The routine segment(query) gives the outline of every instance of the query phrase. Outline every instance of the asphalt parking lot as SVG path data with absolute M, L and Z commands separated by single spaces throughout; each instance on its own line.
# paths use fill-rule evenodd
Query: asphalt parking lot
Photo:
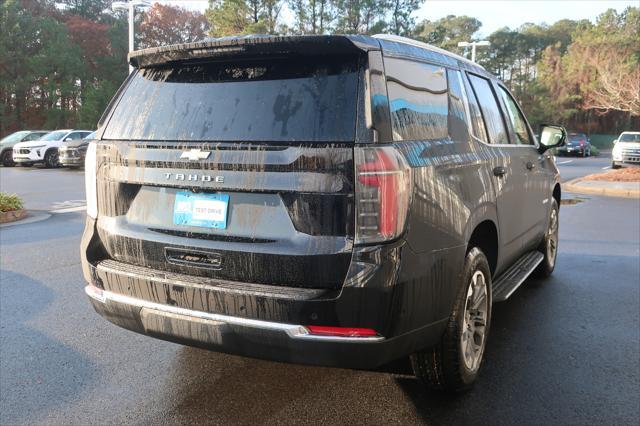
M 495 306 L 484 368 L 476 388 L 458 397 L 427 392 L 408 372 L 407 363 L 399 362 L 380 371 L 360 371 L 279 364 L 204 351 L 146 337 L 115 327 L 94 313 L 84 295 L 78 248 L 84 224 L 82 171 L 0 168 L 0 190 L 20 194 L 39 221 L 0 228 L 0 424 L 242 423 L 469 424 L 636 424 L 640 415 L 640 200 L 564 194 L 576 203 L 561 206 L 559 261 L 553 277 L 545 282 L 529 280 L 509 301 Z M 599 158 L 558 158 L 564 180 L 600 171 L 610 163 L 607 156 Z

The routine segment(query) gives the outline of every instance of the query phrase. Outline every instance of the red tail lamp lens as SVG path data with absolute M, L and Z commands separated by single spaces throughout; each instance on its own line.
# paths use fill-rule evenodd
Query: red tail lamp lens
M 323 326 L 306 326 L 310 334 L 315 335 L 326 336 L 349 337 L 376 337 L 377 333 L 373 329 L 363 328 L 339 327 Z
M 355 150 L 356 166 L 356 243 L 371 243 L 391 240 L 399 236 L 403 231 L 410 200 L 411 182 L 411 176 L 410 169 L 403 157 L 393 146 L 384 147 L 360 147 Z

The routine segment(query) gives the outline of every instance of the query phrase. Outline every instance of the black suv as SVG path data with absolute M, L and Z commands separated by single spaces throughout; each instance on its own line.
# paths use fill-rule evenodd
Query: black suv
M 435 388 L 458 390 L 470 387 L 479 372 L 490 324 L 492 303 L 507 299 L 532 271 L 544 277 L 553 271 L 557 252 L 560 194 L 559 173 L 547 149 L 562 145 L 567 133 L 560 127 L 544 126 L 538 143 L 521 110 L 505 86 L 479 66 L 453 54 L 407 39 L 388 36 L 302 36 L 229 38 L 137 51 L 128 58 L 135 69 L 108 107 L 87 153 L 87 221 L 81 251 L 87 293 L 97 312 L 119 326 L 159 338 L 218 351 L 287 362 L 371 369 L 410 354 L 416 375 Z

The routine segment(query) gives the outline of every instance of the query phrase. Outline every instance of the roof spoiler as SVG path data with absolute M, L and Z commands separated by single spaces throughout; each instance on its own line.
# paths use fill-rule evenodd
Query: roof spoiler
M 376 40 L 366 36 L 348 36 L 344 35 L 320 36 L 285 36 L 252 35 L 236 37 L 226 37 L 215 39 L 207 39 L 203 41 L 184 44 L 172 45 L 152 48 L 131 52 L 128 56 L 129 63 L 136 68 L 150 67 L 175 62 L 203 58 L 226 57 L 240 55 L 287 54 L 312 55 L 335 54 L 345 54 L 373 50 L 380 50 L 380 45 Z

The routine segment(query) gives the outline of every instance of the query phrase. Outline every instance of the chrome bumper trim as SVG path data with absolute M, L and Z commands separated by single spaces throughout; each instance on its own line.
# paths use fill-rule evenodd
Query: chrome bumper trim
M 306 327 L 300 325 L 272 322 L 210 313 L 161 304 L 148 301 L 99 289 L 96 286 L 90 285 L 85 286 L 85 293 L 91 298 L 103 304 L 107 304 L 111 302 L 142 308 L 151 309 L 165 313 L 174 314 L 201 320 L 206 320 L 225 323 L 231 325 L 281 332 L 285 332 L 291 339 L 309 340 L 331 342 L 356 343 L 371 343 L 380 342 L 384 340 L 383 336 L 368 337 L 358 337 L 324 336 L 310 334 Z

